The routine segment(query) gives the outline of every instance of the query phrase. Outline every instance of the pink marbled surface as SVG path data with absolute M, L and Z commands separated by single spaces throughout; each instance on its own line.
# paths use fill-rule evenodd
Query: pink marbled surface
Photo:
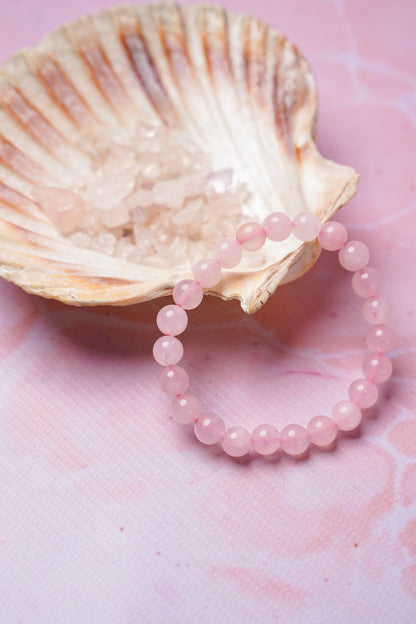
M 325 156 L 354 167 L 361 175 L 358 194 L 338 215 L 372 250 L 372 263 L 384 272 L 383 294 L 392 302 L 392 322 L 400 334 L 393 379 L 384 385 L 377 409 L 369 410 L 359 434 L 342 437 L 333 452 L 313 452 L 305 461 L 233 461 L 196 443 L 191 434 L 168 418 L 168 400 L 156 391 L 151 346 L 157 334 L 153 322 L 158 303 L 122 309 L 74 309 L 28 295 L 12 285 L 0 282 L 0 382 L 1 396 L 0 457 L 0 622 L 6 624 L 70 624 L 225 623 L 410 623 L 416 620 L 416 296 L 415 292 L 416 238 L 415 164 L 416 148 L 416 6 L 413 0 L 366 2 L 358 0 L 300 0 L 281 2 L 227 0 L 227 8 L 253 13 L 278 27 L 297 43 L 316 71 L 320 95 L 318 145 Z M 243 315 L 237 304 L 211 299 L 192 315 L 192 326 L 185 336 L 186 363 L 205 408 L 220 411 L 230 424 L 238 421 L 251 426 L 268 419 L 280 426 L 289 419 L 302 423 L 314 413 L 326 413 L 355 377 L 364 352 L 360 302 L 350 294 L 349 276 L 337 266 L 335 255 L 323 254 L 314 269 L 298 282 L 281 288 L 254 318 Z M 43 0 L 0 3 L 0 59 L 22 46 L 37 43 L 41 36 L 60 23 L 112 3 L 98 0 L 74 0 L 67 4 Z

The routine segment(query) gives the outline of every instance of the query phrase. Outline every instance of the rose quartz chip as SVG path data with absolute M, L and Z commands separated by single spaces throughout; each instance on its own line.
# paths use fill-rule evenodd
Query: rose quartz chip
M 195 422 L 194 429 L 195 435 L 199 441 L 205 444 L 210 445 L 217 443 L 220 441 L 224 433 L 225 427 L 223 419 L 215 414 L 204 414 Z
M 103 225 L 110 229 L 118 227 L 125 225 L 130 221 L 130 217 L 129 212 L 126 206 L 122 204 L 120 204 L 115 207 L 109 210 L 101 212 L 101 221 Z
M 244 427 L 238 426 L 234 426 L 225 431 L 222 440 L 222 446 L 225 453 L 232 457 L 241 457 L 247 454 L 250 448 L 251 442 L 250 434 Z
M 172 208 L 178 208 L 183 205 L 185 197 L 185 179 L 182 177 L 177 179 L 165 180 L 160 180 L 156 182 L 153 188 L 153 198 L 155 204 L 162 205 L 166 205 Z
M 34 199 L 39 202 L 43 210 L 52 222 L 63 235 L 67 235 L 73 232 L 80 225 L 84 218 L 86 213 L 86 205 L 84 200 L 79 194 L 72 191 L 59 188 L 49 187 L 44 187 L 34 190 Z

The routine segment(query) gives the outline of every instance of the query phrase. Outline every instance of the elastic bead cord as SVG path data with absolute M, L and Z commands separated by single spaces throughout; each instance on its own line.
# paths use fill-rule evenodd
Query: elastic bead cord
M 221 239 L 215 246 L 212 258 L 204 258 L 195 263 L 192 270 L 193 279 L 180 280 L 175 286 L 173 292 L 174 304 L 165 305 L 159 312 L 156 321 L 159 329 L 164 335 L 156 340 L 153 349 L 154 359 L 164 367 L 159 376 L 159 383 L 164 392 L 173 395 L 172 416 L 180 424 L 193 424 L 196 438 L 202 443 L 208 445 L 220 443 L 225 453 L 232 457 L 242 457 L 251 450 L 265 456 L 273 454 L 279 449 L 289 455 L 298 456 L 305 453 L 310 444 L 320 447 L 326 447 L 334 442 L 339 431 L 351 431 L 358 427 L 362 418 L 362 410 L 371 407 L 376 403 L 379 393 L 377 385 L 388 380 L 392 373 L 392 363 L 385 353 L 394 348 L 395 338 L 393 330 L 385 324 L 389 315 L 388 303 L 378 293 L 380 282 L 380 272 L 368 265 L 370 254 L 367 246 L 359 241 L 348 241 L 348 233 L 343 225 L 334 221 L 322 224 L 315 214 L 303 211 L 291 221 L 285 213 L 276 212 L 267 216 L 262 224 L 251 222 L 240 225 L 235 238 Z M 363 361 L 363 377 L 352 382 L 348 391 L 348 399 L 340 401 L 332 408 L 331 416 L 321 415 L 312 417 L 305 427 L 298 424 L 287 424 L 280 433 L 272 424 L 262 424 L 255 427 L 252 432 L 239 425 L 226 429 L 223 419 L 215 413 L 202 414 L 199 400 L 187 391 L 190 377 L 179 364 L 183 355 L 183 344 L 175 337 L 185 331 L 188 324 L 187 310 L 195 309 L 202 301 L 205 288 L 212 288 L 221 280 L 223 268 L 233 268 L 239 264 L 243 251 L 255 251 L 261 248 L 267 239 L 271 241 L 282 241 L 294 234 L 300 241 L 311 241 L 317 239 L 323 249 L 337 252 L 340 265 L 347 270 L 353 272 L 352 287 L 355 293 L 364 300 L 362 311 L 364 318 L 371 326 L 366 336 L 366 343 L 370 351 Z

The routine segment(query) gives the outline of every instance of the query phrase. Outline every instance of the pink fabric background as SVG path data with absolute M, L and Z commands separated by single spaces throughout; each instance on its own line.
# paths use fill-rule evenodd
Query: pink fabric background
M 168 418 L 168 401 L 155 387 L 157 368 L 149 354 L 157 333 L 153 321 L 159 302 L 121 309 L 76 309 L 30 296 L 7 282 L 0 282 L 0 479 L 0 622 L 10 624 L 259 623 L 408 623 L 416 621 L 416 297 L 415 293 L 416 233 L 415 167 L 416 157 L 416 6 L 413 0 L 321 0 L 269 1 L 227 0 L 225 7 L 254 14 L 278 27 L 298 44 L 316 72 L 320 95 L 318 145 L 325 156 L 354 167 L 361 175 L 358 194 L 338 215 L 372 250 L 372 263 L 384 272 L 383 293 L 392 303 L 392 323 L 399 333 L 392 380 L 383 386 L 377 409 L 369 410 L 359 433 L 341 437 L 334 452 L 312 452 L 307 460 L 233 461 L 196 443 L 191 434 Z M 289 420 L 303 423 L 314 414 L 326 413 L 357 375 L 364 351 L 360 301 L 351 294 L 348 275 L 339 269 L 334 255 L 323 254 L 314 269 L 298 282 L 281 288 L 254 318 L 243 315 L 237 304 L 211 299 L 192 315 L 192 326 L 185 336 L 186 365 L 206 409 L 218 410 L 230 424 L 238 421 L 251 426 L 268 419 L 279 426 Z M 22 46 L 36 44 L 42 35 L 62 22 L 112 4 L 101 0 L 47 1 L 18 0 L 0 3 L 0 60 Z

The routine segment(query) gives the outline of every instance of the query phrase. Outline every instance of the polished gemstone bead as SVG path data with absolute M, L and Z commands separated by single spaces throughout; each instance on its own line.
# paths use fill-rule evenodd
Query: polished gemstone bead
M 359 406 L 356 402 L 344 400 L 337 403 L 332 410 L 332 418 L 338 428 L 342 431 L 350 431 L 356 428 L 361 423 L 361 411 Z M 357 394 L 353 395 L 357 397 Z
M 319 217 L 315 214 L 311 212 L 302 212 L 297 215 L 293 220 L 293 232 L 296 237 L 300 240 L 305 241 L 311 241 L 317 238 L 319 234 L 321 227 L 321 223 Z
M 171 408 L 173 417 L 175 421 L 181 424 L 189 424 L 195 422 L 200 417 L 201 407 L 199 400 L 194 395 L 185 393 L 178 396 L 173 400 Z
M 281 431 L 280 440 L 281 448 L 286 453 L 295 456 L 303 454 L 307 449 L 309 445 L 309 440 L 307 432 L 303 426 L 295 424 L 288 425 Z
M 350 400 L 358 405 L 362 409 L 371 407 L 377 402 L 378 396 L 378 391 L 377 387 L 374 383 L 367 379 L 358 379 L 352 383 L 349 389 L 349 396 Z
M 250 448 L 251 442 L 251 438 L 249 432 L 243 427 L 237 425 L 226 430 L 222 439 L 222 445 L 223 449 L 229 456 L 236 457 L 241 457 L 247 454 Z
M 391 377 L 393 368 L 391 360 L 382 353 L 369 355 L 363 362 L 363 374 L 370 380 L 377 384 L 385 382 Z
M 216 261 L 224 268 L 232 268 L 238 265 L 242 257 L 242 247 L 236 239 L 226 238 L 216 242 L 213 254 Z
M 203 288 L 210 288 L 216 285 L 220 281 L 221 277 L 221 267 L 217 260 L 213 258 L 205 258 L 207 259 L 202 259 L 196 262 L 193 267 L 193 276 L 196 281 L 200 283 Z
M 383 324 L 388 320 L 389 316 L 390 309 L 385 299 L 381 295 L 376 297 L 372 297 L 366 300 L 363 305 L 362 311 L 364 319 L 369 323 L 376 325 Z
M 166 335 L 167 336 L 162 336 L 155 341 L 153 348 L 153 354 L 156 361 L 163 366 L 168 366 L 176 364 L 182 359 L 184 351 L 182 343 L 176 338 L 174 336 Z
M 194 429 L 195 435 L 200 442 L 209 445 L 219 442 L 222 438 L 224 433 L 225 427 L 223 419 L 217 415 L 212 413 L 203 415 L 195 422 Z
M 395 348 L 396 344 L 395 331 L 388 326 L 382 325 L 373 325 L 367 334 L 366 338 L 366 342 L 369 349 L 376 352 L 386 353 Z
M 186 310 L 194 309 L 199 306 L 203 298 L 203 290 L 200 284 L 194 280 L 190 279 L 186 279 L 178 282 L 175 286 L 173 292 L 173 298 L 176 304 Z
M 162 333 L 174 336 L 181 334 L 186 329 L 188 322 L 188 317 L 186 311 L 174 304 L 170 304 L 163 307 L 158 313 L 156 321 L 158 327 Z
M 264 424 L 256 427 L 253 431 L 251 436 L 253 449 L 261 455 L 270 455 L 276 452 L 280 446 L 280 439 L 278 431 L 274 426 L 268 424 Z
M 240 244 L 242 248 L 248 251 L 255 251 L 259 249 L 263 246 L 266 239 L 266 234 L 263 228 L 259 223 L 255 222 L 248 222 L 243 224 L 238 228 L 237 235 L 237 239 Z
M 164 367 L 159 376 L 159 382 L 160 386 L 165 393 L 173 395 L 179 395 L 184 393 L 189 384 L 189 378 L 187 372 L 181 367 L 176 365 Z
M 357 271 L 365 267 L 368 263 L 370 256 L 368 248 L 365 244 L 359 241 L 349 241 L 346 245 L 341 248 L 338 254 L 339 261 L 342 267 L 350 271 Z
M 264 220 L 263 223 L 263 228 L 266 234 L 267 238 L 273 241 L 282 241 L 289 237 L 292 231 L 292 223 L 290 218 L 285 213 L 279 212 L 269 214 Z
M 329 251 L 337 251 L 343 247 L 346 243 L 348 238 L 348 233 L 345 227 L 340 223 L 333 220 L 322 225 L 321 229 L 318 236 L 318 240 L 322 248 Z
M 332 443 L 335 439 L 337 435 L 337 426 L 333 419 L 323 415 L 319 415 L 312 418 L 307 425 L 307 430 L 310 442 L 318 446 L 326 446 Z
M 371 267 L 366 266 L 366 267 L 354 273 L 352 280 L 352 289 L 361 297 L 372 297 L 376 295 L 378 291 L 381 279 L 381 275 L 379 271 Z

